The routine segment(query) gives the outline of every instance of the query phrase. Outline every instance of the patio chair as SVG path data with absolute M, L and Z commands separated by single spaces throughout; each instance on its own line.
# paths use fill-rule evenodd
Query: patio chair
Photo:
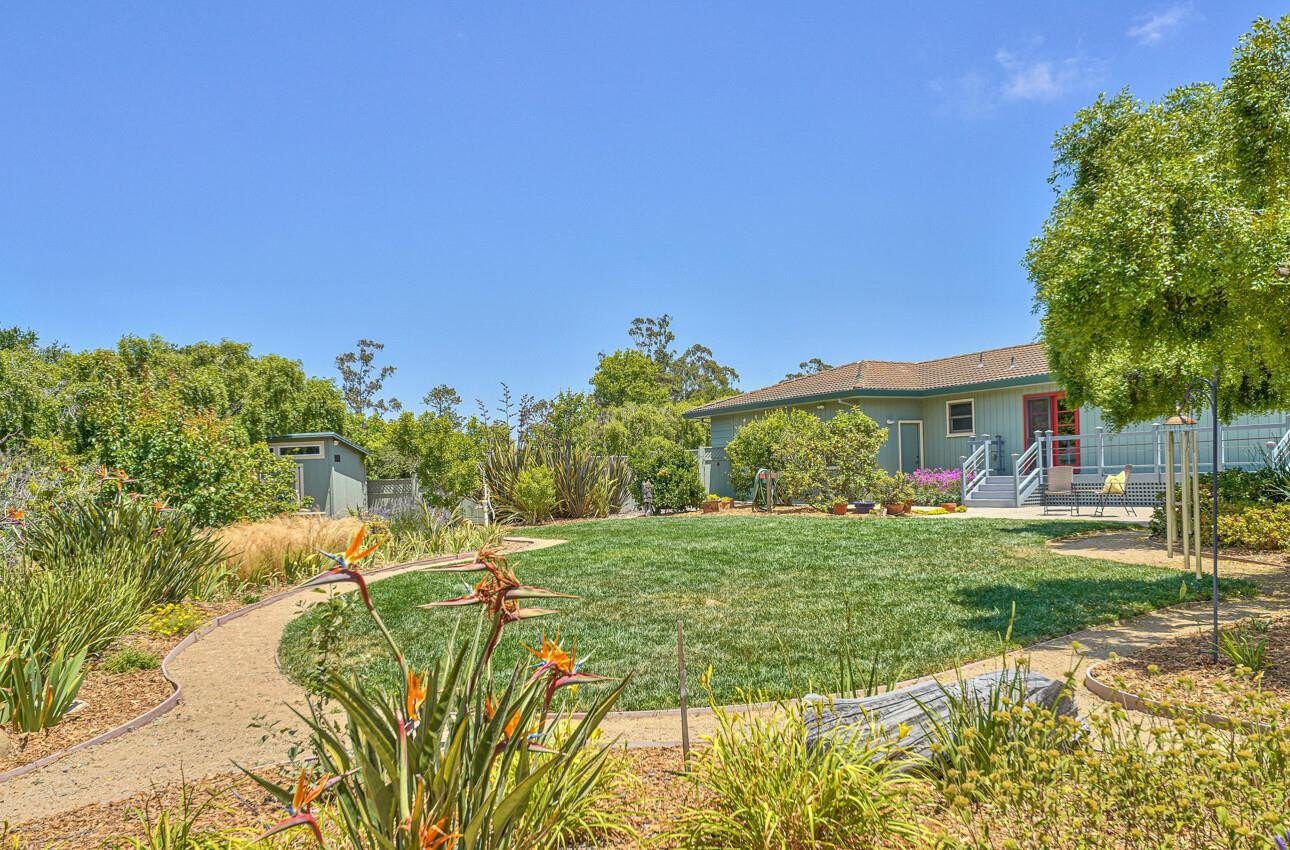
M 1094 516 L 1104 516 L 1106 508 L 1111 498 L 1116 495 L 1120 495 L 1122 505 L 1125 509 L 1127 515 L 1137 516 L 1134 506 L 1127 499 L 1127 488 L 1133 469 L 1132 465 L 1126 465 L 1120 473 L 1108 476 L 1105 480 L 1100 494 L 1098 507 L 1094 510 Z
M 1048 469 L 1046 479 L 1041 498 L 1044 515 L 1064 509 L 1074 515 L 1078 515 L 1079 507 L 1073 488 L 1074 466 L 1053 466 Z

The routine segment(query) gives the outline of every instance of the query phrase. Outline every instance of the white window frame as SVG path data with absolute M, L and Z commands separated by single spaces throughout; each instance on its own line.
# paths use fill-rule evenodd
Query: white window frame
M 303 461 L 321 460 L 326 458 L 326 445 L 320 441 L 315 443 L 296 443 L 280 444 L 275 446 L 271 446 L 271 449 L 276 456 L 283 457 L 294 460 Z M 316 447 L 319 451 L 315 454 L 282 454 L 283 449 L 300 449 L 310 447 Z
M 969 437 L 975 435 L 975 400 L 972 398 L 956 399 L 945 401 L 946 431 L 947 437 Z M 962 430 L 958 431 L 952 430 L 952 419 L 950 413 L 950 409 L 951 405 L 960 404 L 964 403 L 971 405 L 971 409 L 972 425 L 971 429 L 964 431 Z

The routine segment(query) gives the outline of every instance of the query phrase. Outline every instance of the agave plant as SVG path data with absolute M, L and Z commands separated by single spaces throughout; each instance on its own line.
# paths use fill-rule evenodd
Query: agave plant
M 84 663 L 86 655 L 84 649 L 69 655 L 61 648 L 55 649 L 47 660 L 31 644 L 12 640 L 7 632 L 0 631 L 0 711 L 0 723 L 11 726 L 14 731 L 25 735 L 45 730 L 59 724 L 75 700 L 85 677 Z
M 288 814 L 265 835 L 304 826 L 322 843 L 324 837 L 312 808 L 316 802 L 329 805 L 336 826 L 352 848 L 399 848 L 485 850 L 541 846 L 561 828 L 561 810 L 593 792 L 610 750 L 606 746 L 585 757 L 590 738 L 625 686 L 625 681 L 595 699 L 579 721 L 564 717 L 560 736 L 553 733 L 556 720 L 550 712 L 551 695 L 561 687 L 604 680 L 577 669 L 573 651 L 563 651 L 557 639 L 543 641 L 536 667 L 518 665 L 506 676 L 494 677 L 489 662 L 506 625 L 551 612 L 521 607 L 520 600 L 568 596 L 523 584 L 499 552 L 482 549 L 471 563 L 438 567 L 443 570 L 486 573 L 465 595 L 424 606 L 432 608 L 478 605 L 485 616 L 474 639 L 446 648 L 432 667 L 414 670 L 373 607 L 357 562 L 373 552 L 363 548 L 361 531 L 345 554 L 330 555 L 336 566 L 305 584 L 315 586 L 339 582 L 354 582 L 404 674 L 398 693 L 370 692 L 353 680 L 332 674 L 322 684 L 329 708 L 314 707 L 307 718 L 318 770 L 301 775 L 292 789 L 254 777 L 285 806 Z M 344 720 L 332 720 L 337 707 Z

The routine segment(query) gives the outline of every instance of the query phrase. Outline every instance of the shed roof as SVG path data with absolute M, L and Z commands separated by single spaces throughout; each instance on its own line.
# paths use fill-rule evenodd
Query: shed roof
M 1013 381 L 1020 378 L 1042 378 L 1048 375 L 1049 367 L 1042 343 L 1030 343 L 917 362 L 874 360 L 859 360 L 811 375 L 789 380 L 696 408 L 685 413 L 686 418 L 703 418 L 719 413 L 752 408 L 777 407 L 821 398 L 862 395 L 867 391 L 888 395 L 905 391 L 912 395 L 926 395 L 961 387 Z
M 333 431 L 324 432 L 312 432 L 294 433 L 269 436 L 266 441 L 270 443 L 289 442 L 297 442 L 310 440 L 333 439 L 359 453 L 366 456 L 371 452 Z

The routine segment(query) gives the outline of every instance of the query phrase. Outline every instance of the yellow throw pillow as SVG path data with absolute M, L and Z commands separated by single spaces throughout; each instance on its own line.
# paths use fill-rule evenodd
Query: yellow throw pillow
M 1121 473 L 1106 476 L 1102 492 L 1104 494 L 1118 494 L 1123 495 L 1125 492 L 1126 474 L 1122 471 Z

